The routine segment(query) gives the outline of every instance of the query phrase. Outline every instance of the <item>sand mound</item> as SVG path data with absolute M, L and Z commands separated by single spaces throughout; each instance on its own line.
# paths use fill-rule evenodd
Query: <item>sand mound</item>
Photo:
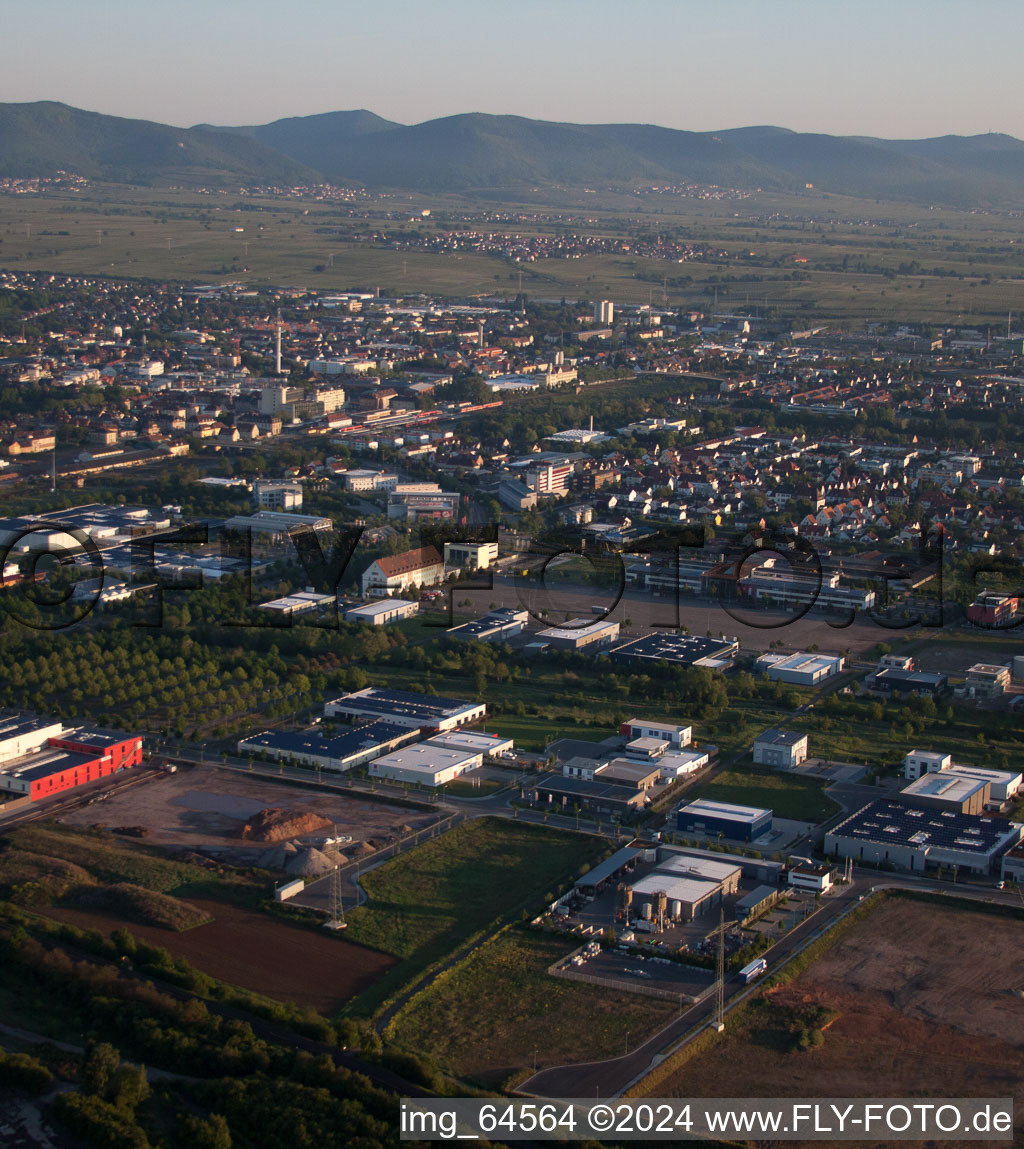
M 315 814 L 277 808 L 265 808 L 259 812 L 244 825 L 238 836 L 245 840 L 274 843 L 333 827 L 332 821 Z
M 294 857 L 298 851 L 297 847 L 291 842 L 285 842 L 261 854 L 256 863 L 259 867 L 269 869 L 284 869 Z
M 284 868 L 286 873 L 297 876 L 310 877 L 323 876 L 335 869 L 335 862 L 321 851 L 313 847 L 298 851 Z

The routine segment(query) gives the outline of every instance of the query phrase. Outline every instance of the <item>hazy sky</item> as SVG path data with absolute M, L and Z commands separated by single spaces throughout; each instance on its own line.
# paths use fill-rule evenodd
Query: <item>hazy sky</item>
M 1020 55 L 1024 44 L 1024 5 L 1015 0 L 854 0 L 853 4 L 831 0 L 648 0 L 643 4 L 606 0 L 444 0 L 379 3 L 344 0 L 97 0 L 2 0 L 4 64 L 0 78 L 0 101 L 58 100 L 95 111 L 183 125 L 260 123 L 280 117 L 363 107 L 406 124 L 457 112 L 478 111 L 582 122 L 641 121 L 697 131 L 769 123 L 798 130 L 900 137 L 1003 131 L 1024 138 Z

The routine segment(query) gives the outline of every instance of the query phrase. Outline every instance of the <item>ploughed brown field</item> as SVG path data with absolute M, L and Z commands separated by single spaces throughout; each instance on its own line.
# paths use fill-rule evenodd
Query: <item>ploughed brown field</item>
M 833 949 L 791 983 L 765 992 L 770 1005 L 748 1010 L 722 1040 L 699 1052 L 656 1088 L 658 1095 L 713 1097 L 985 1097 L 1014 1099 L 1018 1144 L 1024 1142 L 1024 1001 L 1012 991 L 1024 989 L 1024 922 L 894 898 L 844 935 Z M 804 1051 L 794 1049 L 777 1023 L 806 1013 L 822 1006 L 838 1015 L 824 1025 L 824 1044 Z
M 329 1016 L 351 998 L 367 988 L 395 963 L 395 959 L 337 937 L 294 926 L 260 913 L 210 899 L 189 898 L 191 904 L 213 915 L 213 921 L 182 933 L 131 923 L 109 914 L 59 907 L 47 908 L 47 915 L 85 929 L 94 928 L 106 933 L 125 925 L 136 937 L 188 960 L 194 967 L 218 979 L 276 1000 L 308 1007 Z

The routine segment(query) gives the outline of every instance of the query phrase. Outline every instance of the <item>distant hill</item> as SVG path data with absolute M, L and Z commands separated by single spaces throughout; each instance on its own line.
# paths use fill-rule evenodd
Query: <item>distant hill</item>
M 156 123 L 91 113 L 53 101 L 24 104 L 0 104 L 0 175 L 18 177 L 47 176 L 63 170 L 98 180 L 135 184 L 216 184 L 263 181 L 291 185 L 317 176 L 293 158 L 241 133 L 224 133 L 207 128 L 180 129 Z
M 582 125 L 471 113 L 402 126 L 363 109 L 281 119 L 268 124 L 236 127 L 201 125 L 186 129 L 86 112 L 56 103 L 0 104 L 0 175 L 45 175 L 61 169 L 98 179 L 136 183 L 296 183 L 319 180 L 381 188 L 453 192 L 561 186 L 574 187 L 687 182 L 753 190 L 794 191 L 811 182 L 817 189 L 861 197 L 961 206 L 1019 206 L 1024 178 L 1024 142 L 1001 134 L 900 141 L 803 133 L 767 126 L 698 133 L 645 125 Z

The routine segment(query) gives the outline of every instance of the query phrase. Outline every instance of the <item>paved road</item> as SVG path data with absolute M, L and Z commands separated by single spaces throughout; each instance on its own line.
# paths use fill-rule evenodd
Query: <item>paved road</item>
M 665 1027 L 627 1055 L 609 1060 L 550 1068 L 541 1071 L 520 1086 L 520 1091 L 552 1097 L 608 1097 L 617 1095 L 647 1072 L 694 1028 L 706 1026 L 714 1016 L 717 1004 L 714 995 L 684 1011 Z M 861 877 L 838 895 L 826 899 L 821 910 L 791 930 L 768 953 L 770 968 L 774 970 L 856 904 L 870 884 Z M 750 992 L 735 975 L 726 982 L 726 1010 L 732 1008 Z
M 548 1068 L 531 1077 L 519 1087 L 519 1091 L 549 1097 L 616 1097 L 652 1069 L 666 1056 L 682 1045 L 686 1036 L 707 1027 L 715 1012 L 714 996 L 688 1009 L 629 1054 L 609 1060 Z M 904 889 L 963 897 L 982 902 L 1017 906 L 1017 896 L 1011 892 L 994 891 L 989 887 L 932 880 L 927 878 L 893 877 L 871 870 L 855 868 L 853 882 L 840 893 L 825 899 L 822 909 L 791 930 L 766 955 L 772 973 L 817 938 L 857 905 L 863 895 L 877 890 Z M 756 984 L 747 988 L 734 976 L 726 982 L 726 1013 L 758 989 Z

